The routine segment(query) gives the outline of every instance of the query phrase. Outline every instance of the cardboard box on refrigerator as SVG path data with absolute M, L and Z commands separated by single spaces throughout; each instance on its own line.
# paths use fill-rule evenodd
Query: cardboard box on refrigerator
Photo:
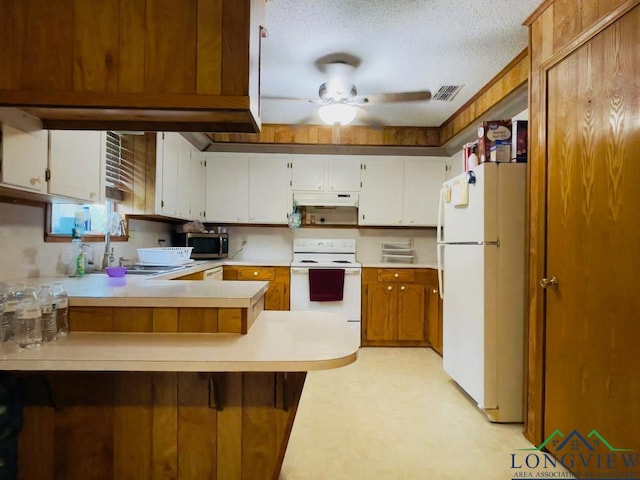
M 478 128 L 478 153 L 479 163 L 483 163 L 491 160 L 491 152 L 493 147 L 495 161 L 510 161 L 511 157 L 511 120 L 494 120 L 483 122 Z
M 511 160 L 513 162 L 522 163 L 526 163 L 528 158 L 528 121 L 524 120 L 517 120 L 512 123 L 512 137 Z

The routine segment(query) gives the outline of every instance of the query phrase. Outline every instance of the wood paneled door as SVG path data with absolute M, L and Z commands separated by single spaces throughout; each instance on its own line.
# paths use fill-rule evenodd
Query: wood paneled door
M 575 429 L 585 435 L 596 429 L 613 447 L 640 450 L 640 382 L 637 375 L 640 370 L 640 298 L 636 281 L 640 255 L 640 114 L 640 7 L 636 7 L 547 69 L 547 143 L 546 278 L 557 277 L 558 284 L 545 289 L 545 352 L 544 437 L 558 429 L 566 434 Z

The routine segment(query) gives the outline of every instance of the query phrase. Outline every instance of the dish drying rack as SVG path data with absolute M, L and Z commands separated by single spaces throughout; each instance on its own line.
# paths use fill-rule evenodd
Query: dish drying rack
M 405 241 L 387 242 L 383 242 L 381 246 L 381 259 L 383 262 L 394 263 L 413 263 L 415 258 L 415 252 L 413 248 L 413 243 L 410 239 Z
M 152 265 L 159 265 L 168 266 L 181 265 L 191 261 L 190 257 L 193 247 L 156 247 L 152 248 L 141 248 L 137 249 L 138 257 L 141 264 Z

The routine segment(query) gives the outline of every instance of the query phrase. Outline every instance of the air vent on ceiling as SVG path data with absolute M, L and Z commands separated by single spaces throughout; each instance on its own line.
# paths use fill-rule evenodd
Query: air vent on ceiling
M 433 96 L 432 100 L 447 101 L 452 101 L 454 97 L 455 97 L 462 87 L 462 85 L 445 85 L 441 86 Z

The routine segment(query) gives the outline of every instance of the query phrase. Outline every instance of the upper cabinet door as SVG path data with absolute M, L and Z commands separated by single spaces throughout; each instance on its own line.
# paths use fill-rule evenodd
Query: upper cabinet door
M 181 136 L 178 147 L 177 168 L 178 166 L 177 186 L 176 191 L 177 195 L 176 210 L 176 215 L 182 218 L 193 219 L 190 212 L 191 194 L 192 190 L 191 181 L 191 158 L 194 148 L 187 140 Z
M 50 176 L 48 193 L 58 195 L 89 202 L 98 202 L 104 199 L 103 191 L 104 163 L 102 143 L 106 141 L 104 133 L 96 131 L 52 130 L 49 132 L 50 138 L 49 162 Z
M 333 156 L 326 159 L 326 180 L 326 191 L 345 192 L 361 191 L 361 160 L 356 157 L 350 156 Z
M 46 177 L 48 145 L 48 132 L 44 130 L 26 132 L 6 124 L 2 124 L 2 154 L 1 183 L 10 186 L 46 194 Z
M 287 159 L 275 157 L 268 158 L 249 158 L 249 223 L 287 224 L 287 215 L 292 211 L 292 196 L 289 183 L 290 179 Z
M 178 163 L 179 149 L 181 137 L 178 133 L 167 132 L 158 136 L 157 149 L 157 166 L 156 164 L 157 176 L 156 182 L 157 188 L 156 196 L 157 204 L 156 213 L 174 217 L 177 216 L 178 208 Z
M 403 190 L 403 163 L 402 159 L 387 158 L 369 159 L 363 162 L 364 168 L 362 172 L 362 188 L 359 205 L 359 217 L 358 224 L 363 225 L 379 225 L 396 226 L 402 224 Z
M 404 159 L 404 181 L 403 214 L 403 224 L 410 226 L 436 226 L 437 220 L 440 187 L 445 180 L 446 166 L 444 162 L 432 161 L 425 158 Z
M 295 156 L 290 162 L 292 166 L 291 171 L 291 189 L 294 191 L 322 191 L 324 187 L 324 167 L 323 158 L 315 155 L 309 155 L 305 156 Z
M 248 218 L 249 178 L 248 165 L 248 159 L 241 157 L 220 157 L 206 156 L 206 220 L 210 222 L 231 223 L 248 223 Z
M 205 196 L 206 172 L 204 164 L 205 160 L 204 154 L 194 148 L 191 153 L 190 166 L 190 190 L 189 194 L 190 200 L 190 218 L 193 220 L 205 221 Z

